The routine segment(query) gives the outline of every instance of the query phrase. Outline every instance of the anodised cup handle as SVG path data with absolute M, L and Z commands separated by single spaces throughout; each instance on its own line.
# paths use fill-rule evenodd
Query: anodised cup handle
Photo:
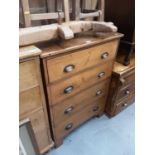
M 96 92 L 96 96 L 98 96 L 102 94 L 102 92 L 103 91 L 99 90 Z
M 126 103 L 123 104 L 124 108 L 125 107 L 129 105 Z
M 69 65 L 68 65 L 64 68 L 64 72 L 67 73 L 68 73 L 74 70 L 75 69 L 75 65 L 71 64 Z
M 71 107 L 67 108 L 64 112 L 64 114 L 67 114 L 71 112 L 74 108 L 72 105 Z
M 64 92 L 66 94 L 68 94 L 72 92 L 74 88 L 73 86 L 70 86 L 66 88 L 65 87 Z
M 95 112 L 99 110 L 99 106 L 95 106 L 97 107 L 93 107 L 93 111 Z
M 98 74 L 98 78 L 103 78 L 105 76 L 105 72 L 101 72 Z
M 129 89 L 128 91 L 127 89 L 125 92 L 125 95 L 129 95 L 130 93 Z
M 72 128 L 73 127 L 73 123 L 71 123 L 67 124 L 67 126 L 65 128 L 65 130 L 68 130 Z
M 101 59 L 107 59 L 109 55 L 109 53 L 108 52 L 104 52 L 101 56 Z

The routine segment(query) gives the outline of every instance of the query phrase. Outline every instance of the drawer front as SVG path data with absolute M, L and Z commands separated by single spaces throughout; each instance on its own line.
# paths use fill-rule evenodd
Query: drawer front
M 135 71 L 134 70 L 128 74 L 123 76 L 120 78 L 120 83 L 121 81 L 122 87 L 123 87 L 131 83 L 135 83 Z
M 19 88 L 20 92 L 31 88 L 33 87 L 37 87 L 35 86 L 39 85 L 38 75 L 37 72 L 38 68 L 37 64 L 35 60 L 31 60 L 24 62 L 20 63 L 19 68 Z
M 34 133 L 39 147 L 40 152 L 42 152 L 42 150 L 46 149 L 46 147 L 50 144 L 50 140 L 48 134 L 48 130 L 45 123 L 45 121 L 46 123 L 44 114 L 43 110 L 40 110 L 36 112 L 31 115 L 30 115 L 29 119 L 31 120 L 33 131 L 34 129 Z
M 89 89 L 78 94 L 71 98 L 66 100 L 63 102 L 59 104 L 57 104 L 53 106 L 51 106 L 51 108 L 54 120 L 54 124 L 55 126 L 59 125 L 62 121 L 68 119 L 75 114 L 84 108 L 92 101 L 94 101 L 102 97 L 103 98 L 103 102 L 105 102 L 107 97 L 108 89 L 109 82 L 107 80 L 105 84 L 104 82 L 93 87 Z
M 67 120 L 62 122 L 62 123 L 58 124 L 60 125 L 54 128 L 55 132 L 55 137 L 56 139 L 60 139 L 65 137 L 67 135 L 73 130 L 78 127 L 78 126 L 86 121 L 92 117 L 97 115 L 104 111 L 105 103 L 104 104 L 104 99 L 102 98 L 99 99 L 90 103 L 90 106 L 89 106 L 85 108 L 84 109 L 84 110 L 78 113 L 72 117 Z
M 26 91 L 20 93 L 19 98 L 19 104 L 20 102 L 19 106 L 20 110 L 19 109 L 20 115 L 20 116 L 23 115 L 21 116 L 26 116 L 31 112 L 34 110 L 38 109 L 38 108 L 42 107 L 42 100 L 41 95 L 40 88 L 38 85 L 37 87 L 30 89 Z
M 82 90 L 83 90 L 93 85 L 94 84 L 104 80 L 111 76 L 112 70 L 112 62 L 108 62 L 108 66 L 107 64 L 92 68 L 92 69 L 86 71 L 72 77 L 65 79 L 67 80 L 61 81 L 57 83 L 52 84 L 50 88 L 51 92 L 51 96 L 53 104 L 57 103 L 74 95 Z
M 129 85 L 125 87 L 124 87 L 118 92 L 116 100 L 120 100 L 129 96 L 131 95 L 129 94 L 134 94 L 135 90 L 135 84 L 133 83 Z
M 78 51 L 74 53 L 69 54 L 62 56 L 61 56 L 47 60 L 47 70 L 48 74 L 49 82 L 53 82 L 62 78 L 67 77 L 75 73 L 85 69 L 110 60 L 114 59 L 116 52 L 118 44 L 118 43 L 117 39 L 116 41 L 112 41 L 104 44 L 83 50 Z
M 115 115 L 122 111 L 134 102 L 135 98 L 135 94 L 131 94 L 131 95 L 123 100 L 117 104 L 116 105 L 114 112 L 114 116 Z

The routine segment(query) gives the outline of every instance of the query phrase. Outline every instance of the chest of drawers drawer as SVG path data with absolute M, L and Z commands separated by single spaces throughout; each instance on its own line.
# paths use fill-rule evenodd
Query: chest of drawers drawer
M 120 77 L 120 80 L 121 88 L 123 88 L 128 85 L 132 83 L 135 83 L 135 71 L 133 70 L 128 73 Z
M 51 109 L 53 116 L 54 120 L 53 118 L 54 126 L 60 125 L 62 121 L 68 119 L 79 111 L 85 108 L 89 103 L 98 99 L 102 97 L 103 99 L 103 103 L 104 103 L 106 99 L 109 86 L 110 79 L 107 80 L 96 85 L 86 90 L 79 93 L 71 98 L 68 99 L 64 101 L 59 104 L 57 104 L 53 106 L 51 104 Z
M 65 80 L 60 81 L 57 83 L 52 84 L 50 87 L 52 102 L 52 104 L 55 104 L 62 101 L 63 100 L 74 95 L 82 90 L 83 90 L 91 86 L 92 85 L 104 80 L 111 76 L 112 70 L 112 62 L 108 62 L 107 64 L 101 65 L 97 67 L 95 67 L 83 72 L 69 78 L 68 78 Z
M 131 94 L 134 94 L 135 90 L 135 85 L 136 84 L 132 83 L 131 84 L 126 86 L 121 89 L 120 88 L 120 92 L 119 90 L 116 98 L 116 100 L 120 100 L 127 97 Z
M 135 94 L 133 93 L 129 95 L 129 96 L 118 103 L 117 103 L 115 107 L 114 114 L 115 115 L 122 111 L 134 102 L 135 95 L 134 97 Z
M 114 41 L 106 43 L 104 45 L 100 45 L 90 48 L 85 49 L 83 50 L 77 51 L 73 53 L 58 57 L 47 60 L 47 68 L 49 84 L 50 83 L 66 77 L 73 75 L 73 74 L 85 69 L 99 64 L 110 60 L 113 60 L 115 56 L 117 47 L 118 45 L 118 41 Z
M 86 121 L 92 117 L 98 115 L 99 113 L 103 113 L 105 105 L 104 99 L 102 98 L 99 99 L 95 101 L 91 101 L 88 107 L 86 107 L 81 111 L 72 117 L 66 120 L 59 124 L 60 125 L 54 128 L 55 132 L 56 135 L 58 139 L 64 138 L 66 136 L 73 130 Z

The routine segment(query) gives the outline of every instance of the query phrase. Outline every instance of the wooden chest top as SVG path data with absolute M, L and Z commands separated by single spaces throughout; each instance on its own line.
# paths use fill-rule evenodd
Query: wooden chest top
M 35 45 L 42 50 L 41 57 L 44 58 L 50 56 L 54 56 L 65 53 L 73 51 L 78 49 L 87 48 L 98 44 L 102 44 L 109 41 L 121 38 L 122 36 L 123 38 L 123 34 L 118 33 L 115 33 L 107 35 L 104 38 L 96 37 L 88 35 L 80 35 L 74 38 L 75 39 L 67 40 L 62 40 L 50 41 L 38 44 Z

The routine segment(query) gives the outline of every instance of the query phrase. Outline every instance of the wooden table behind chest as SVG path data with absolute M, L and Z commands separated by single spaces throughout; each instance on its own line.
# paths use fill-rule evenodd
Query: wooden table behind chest
M 61 145 L 64 137 L 81 124 L 89 119 L 94 116 L 99 116 L 104 113 L 104 109 L 111 75 L 114 61 L 120 38 L 122 35 L 117 33 L 114 35 L 109 36 L 102 39 L 91 37 L 85 37 L 75 38 L 69 41 L 62 41 L 52 44 L 50 43 L 45 46 L 40 46 L 42 53 L 41 55 L 43 64 L 43 68 L 45 80 L 48 99 L 49 111 L 51 118 L 51 122 L 54 141 L 56 146 Z
M 40 71 L 40 62 L 39 57 L 38 55 L 42 52 L 37 48 L 33 46 L 28 46 L 30 47 L 20 48 L 20 54 L 19 75 L 19 86 L 20 84 L 19 91 L 19 115 L 20 121 L 29 118 L 31 122 L 33 130 L 34 130 L 35 137 L 38 144 L 39 148 L 41 154 L 45 152 L 50 149 L 53 145 L 50 134 L 49 130 L 49 126 L 44 98 L 44 92 L 43 92 L 41 76 Z

